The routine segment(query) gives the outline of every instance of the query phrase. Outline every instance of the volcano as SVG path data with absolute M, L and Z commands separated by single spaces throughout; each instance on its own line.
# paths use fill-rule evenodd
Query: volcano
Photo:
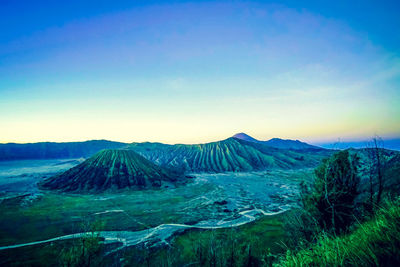
M 158 187 L 172 185 L 183 181 L 182 175 L 165 168 L 160 167 L 131 150 L 102 150 L 87 160 L 63 173 L 49 178 L 42 182 L 39 186 L 44 189 L 60 190 L 66 192 L 93 192 L 114 191 L 124 189 L 140 189 Z

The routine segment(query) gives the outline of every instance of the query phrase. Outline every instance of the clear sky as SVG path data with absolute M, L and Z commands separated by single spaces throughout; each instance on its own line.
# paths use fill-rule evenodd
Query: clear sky
M 259 139 L 268 139 L 274 137 L 299 139 L 313 143 L 328 142 L 339 139 L 346 140 L 364 139 L 375 134 L 388 138 L 400 137 L 400 1 L 300 1 L 259 2 L 253 1 L 206 2 L 198 1 L 64 1 L 13 1 L 1 0 L 0 5 L 0 142 L 75 141 L 94 139 L 106 139 L 120 141 L 157 141 L 169 143 L 195 143 L 213 141 L 226 138 L 237 132 L 245 132 Z

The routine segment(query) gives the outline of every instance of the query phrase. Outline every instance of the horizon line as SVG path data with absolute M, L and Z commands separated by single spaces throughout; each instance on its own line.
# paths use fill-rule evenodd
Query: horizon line
M 25 144 L 48 143 L 80 143 L 94 141 L 107 141 L 112 142 L 129 144 L 136 143 L 160 143 L 170 145 L 187 145 L 204 144 L 216 142 L 225 140 L 231 138 L 235 138 L 234 135 L 239 134 L 245 134 L 258 141 L 268 141 L 274 139 L 297 141 L 304 142 L 308 144 L 319 146 L 336 145 L 352 143 L 356 143 L 360 144 L 369 142 L 373 137 L 365 138 L 348 138 L 350 139 L 340 137 L 334 140 L 318 141 L 305 141 L 301 139 L 295 138 L 286 138 L 274 137 L 267 139 L 258 139 L 244 132 L 239 132 L 235 134 L 226 138 L 212 141 L 193 143 L 183 143 L 179 142 L 175 143 L 173 142 L 153 141 L 149 140 L 141 141 L 124 141 L 114 140 L 103 138 L 85 139 L 81 140 L 61 141 L 55 140 L 53 141 L 49 140 L 37 141 L 17 142 L 13 141 L 5 142 L 0 142 L 0 145 L 13 144 L 17 144 L 21 145 Z M 376 135 L 384 141 L 400 141 L 400 135 L 398 136 L 380 137 L 382 136 Z

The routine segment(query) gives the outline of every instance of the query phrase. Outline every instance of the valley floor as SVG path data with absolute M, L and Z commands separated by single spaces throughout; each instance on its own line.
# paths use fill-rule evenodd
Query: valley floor
M 41 161 L 41 163 L 33 162 L 34 167 L 28 168 L 15 164 L 15 168 L 0 169 L 0 185 L 12 190 L 3 192 L 0 207 L 2 218 L 0 225 L 0 257 L 8 257 L 18 251 L 28 251 L 50 246 L 55 243 L 64 243 L 79 233 L 86 232 L 85 225 L 96 221 L 101 222 L 100 236 L 116 251 L 145 244 L 155 247 L 168 244 L 173 240 L 174 244 L 186 243 L 187 230 L 193 228 L 191 236 L 201 233 L 206 235 L 208 229 L 212 232 L 220 228 L 243 227 L 261 217 L 261 222 L 270 221 L 264 215 L 278 214 L 297 204 L 296 194 L 299 181 L 310 178 L 312 170 L 275 170 L 266 172 L 248 173 L 199 174 L 187 185 L 174 188 L 166 188 L 155 190 L 129 191 L 91 195 L 67 194 L 40 191 L 34 185 L 42 179 L 61 169 L 64 164 L 68 167 L 75 161 L 49 162 Z M 22 192 L 7 186 L 13 178 L 20 182 L 21 178 L 31 182 Z M 62 240 L 26 246 L 26 243 L 58 238 Z M 23 247 L 17 248 L 8 247 L 15 245 Z M 227 231 L 223 229 L 217 231 Z

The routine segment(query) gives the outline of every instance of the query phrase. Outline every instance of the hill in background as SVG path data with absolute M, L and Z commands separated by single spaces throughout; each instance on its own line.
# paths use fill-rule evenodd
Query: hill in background
M 12 160 L 35 159 L 51 159 L 74 158 L 89 157 L 104 149 L 120 149 L 127 145 L 126 143 L 117 142 L 105 140 L 90 140 L 92 141 L 76 142 L 61 142 L 63 143 L 49 142 L 32 143 L 20 144 L 12 143 L 4 144 L 0 144 L 0 160 Z
M 339 140 L 335 142 L 327 142 L 319 143 L 320 146 L 329 149 L 342 149 L 357 148 L 355 149 L 364 148 L 370 146 L 371 140 L 369 139 L 370 140 L 355 141 L 351 141 Z M 385 138 L 382 144 L 383 148 L 387 149 L 400 151 L 400 138 Z
M 242 140 L 252 142 L 261 143 L 271 147 L 279 148 L 283 149 L 300 150 L 304 150 L 308 149 L 315 150 L 322 150 L 325 148 L 314 146 L 298 140 L 283 139 L 277 138 L 273 138 L 269 140 L 265 141 L 258 140 L 244 133 L 238 133 L 233 136 L 233 138 L 241 139 Z

